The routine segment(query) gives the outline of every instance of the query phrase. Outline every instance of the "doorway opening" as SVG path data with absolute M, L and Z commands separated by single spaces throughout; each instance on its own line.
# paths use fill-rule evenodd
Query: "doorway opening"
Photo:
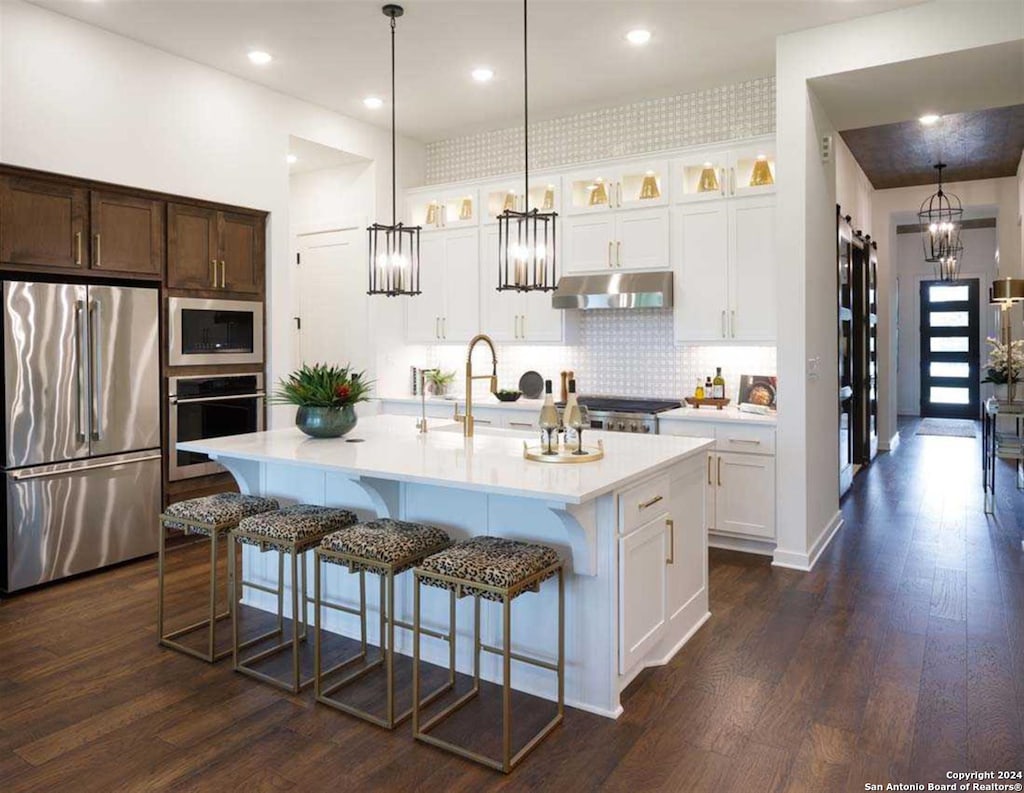
M 978 279 L 966 279 L 956 282 L 922 281 L 920 287 L 920 416 L 927 418 L 978 418 L 980 411 L 980 376 Z

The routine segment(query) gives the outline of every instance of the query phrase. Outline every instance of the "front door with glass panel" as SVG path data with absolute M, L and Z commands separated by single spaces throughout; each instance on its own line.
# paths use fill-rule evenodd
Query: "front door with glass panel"
M 920 289 L 921 337 L 921 387 L 920 412 L 922 417 L 978 418 L 980 383 L 978 279 L 969 279 L 954 282 L 922 281 Z

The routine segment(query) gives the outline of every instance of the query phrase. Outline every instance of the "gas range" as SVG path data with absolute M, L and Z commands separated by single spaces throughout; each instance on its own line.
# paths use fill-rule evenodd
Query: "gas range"
M 624 397 L 579 395 L 578 402 L 587 408 L 590 418 L 591 428 L 609 431 L 634 432 L 652 434 L 658 434 L 658 413 L 681 407 L 681 402 L 672 400 L 641 399 Z M 558 408 L 563 406 L 560 402 Z

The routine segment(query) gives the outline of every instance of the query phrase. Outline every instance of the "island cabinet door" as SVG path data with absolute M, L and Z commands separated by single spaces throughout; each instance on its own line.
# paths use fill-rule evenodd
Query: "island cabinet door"
M 667 597 L 669 538 L 668 532 L 671 526 L 666 512 L 619 539 L 619 674 L 627 674 L 659 640 L 667 624 Z
M 668 519 L 669 543 L 667 598 L 667 617 L 670 622 L 678 616 L 706 586 L 707 561 L 705 554 L 706 543 L 705 490 L 705 469 L 700 466 L 690 466 L 683 475 L 671 481 L 672 500 L 671 514 Z
M 775 535 L 775 473 L 773 457 L 749 454 L 719 453 L 716 460 L 715 472 L 717 484 L 715 530 L 722 532 L 761 539 L 773 539 Z

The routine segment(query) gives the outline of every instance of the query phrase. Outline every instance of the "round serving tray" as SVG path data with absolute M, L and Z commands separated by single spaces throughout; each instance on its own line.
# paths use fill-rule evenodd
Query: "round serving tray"
M 599 440 L 596 447 L 583 447 L 583 454 L 575 454 L 573 448 L 559 447 L 557 452 L 549 455 L 545 451 L 546 445 L 529 446 L 524 440 L 523 449 L 524 459 L 552 464 L 577 464 L 597 461 L 604 457 L 603 441 Z

